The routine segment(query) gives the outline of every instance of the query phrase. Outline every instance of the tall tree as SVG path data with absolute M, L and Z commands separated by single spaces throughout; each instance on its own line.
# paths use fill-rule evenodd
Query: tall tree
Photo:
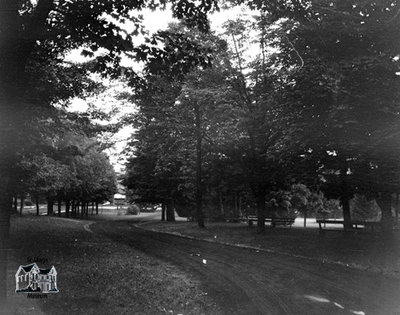
M 252 191 L 257 204 L 258 226 L 259 233 L 265 230 L 265 218 L 272 210 L 267 208 L 266 197 L 267 192 L 284 186 L 286 181 L 286 161 L 279 152 L 279 140 L 283 137 L 286 126 L 285 116 L 282 115 L 279 77 L 281 73 L 274 68 L 272 61 L 267 59 L 268 49 L 265 42 L 264 25 L 255 21 L 250 24 L 242 19 L 237 20 L 226 23 L 226 34 L 232 41 L 231 57 L 232 61 L 228 78 L 231 88 L 237 95 L 234 104 L 240 109 L 241 113 L 238 126 L 242 135 L 239 139 L 241 166 L 245 175 L 245 179 Z M 257 32 L 250 38 L 248 32 L 243 31 L 251 26 Z M 258 50 L 258 55 L 253 54 L 246 58 L 250 51 Z
M 136 101 L 139 106 L 139 112 L 135 120 L 139 128 L 137 135 L 139 141 L 136 144 L 135 156 L 131 160 L 129 176 L 133 179 L 145 169 L 154 168 L 151 173 L 155 180 L 149 180 L 153 189 L 159 192 L 153 196 L 165 195 L 162 199 L 173 201 L 177 207 L 179 203 L 187 203 L 196 198 L 193 206 L 197 205 L 196 217 L 200 226 L 204 226 L 204 217 L 202 213 L 202 195 L 203 191 L 202 170 L 202 146 L 205 126 L 203 126 L 204 106 L 210 93 L 195 92 L 201 87 L 195 84 L 205 69 L 199 69 L 189 76 L 178 75 L 183 71 L 176 72 L 173 60 L 160 64 L 157 59 L 149 63 L 148 68 L 165 69 L 162 76 L 148 76 L 146 88 L 137 93 Z M 200 46 L 209 51 L 217 48 L 219 42 L 212 42 L 217 39 L 211 35 L 207 35 L 195 30 L 191 30 L 184 24 L 171 24 L 168 30 L 171 34 L 175 34 L 167 44 L 165 50 L 173 50 L 186 37 Z M 148 157 L 148 163 L 143 164 L 145 155 Z M 153 156 L 149 157 L 148 152 L 154 151 Z M 140 170 L 139 164 L 143 166 L 143 170 Z M 194 192 L 191 187 L 196 187 Z

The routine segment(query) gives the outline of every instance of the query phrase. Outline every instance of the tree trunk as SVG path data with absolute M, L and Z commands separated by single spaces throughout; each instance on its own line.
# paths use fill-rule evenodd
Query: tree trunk
M 390 233 L 392 230 L 393 226 L 392 205 L 392 197 L 391 193 L 387 192 L 383 192 L 379 194 L 379 196 L 376 200 L 378 204 L 378 205 L 381 209 L 382 216 L 381 217 L 381 228 L 384 233 Z
M 194 108 L 195 112 L 196 126 L 196 216 L 199 228 L 204 228 L 205 226 L 204 221 L 203 204 L 202 197 L 203 199 L 202 192 L 202 127 L 200 107 L 198 103 L 199 102 L 195 102 L 195 106 Z
M 65 203 L 65 216 L 68 217 L 69 217 L 70 207 L 70 200 L 66 200 Z
M 234 192 L 233 196 L 233 200 L 234 208 L 233 206 L 234 212 L 233 216 L 235 219 L 238 218 L 238 201 L 237 194 L 238 193 Z
M 306 228 L 307 218 L 307 210 L 306 210 L 302 213 L 304 213 L 304 228 Z
M 341 169 L 340 173 L 341 185 L 341 195 L 340 199 L 343 211 L 344 227 L 345 229 L 349 229 L 352 227 L 351 223 L 350 202 L 350 194 L 348 185 L 347 180 L 347 166 L 345 163 L 344 165 Z
M 204 217 L 202 205 L 202 197 L 203 199 L 202 192 L 202 126 L 200 108 L 199 104 L 195 101 L 195 108 L 194 106 L 195 115 L 196 131 L 195 129 L 196 135 L 196 217 L 198 225 L 201 229 L 205 227 L 204 221 Z M 168 212 L 167 215 L 168 218 Z
M 95 207 L 96 215 L 98 215 L 99 206 L 99 202 L 97 201 L 96 200 Z
M 345 196 L 342 196 L 340 200 L 341 200 L 342 209 L 343 209 L 344 228 L 347 229 L 351 228 L 352 227 L 351 222 L 350 203 L 350 201 L 349 197 Z
M 223 198 L 221 190 L 218 190 L 218 195 L 219 207 L 219 211 L 222 218 L 226 217 L 225 216 L 225 214 L 223 202 Z
M 21 193 L 20 200 L 20 210 L 19 208 L 20 212 L 20 216 L 22 216 L 22 212 L 24 207 L 25 196 L 22 194 Z
M 7 284 L 7 272 L 8 250 L 9 245 L 8 243 L 9 239 L 10 223 L 10 219 L 12 204 L 12 199 L 11 195 L 7 193 L 6 187 L 0 187 L 0 250 L 0 304 L 1 306 L 6 299 L 7 293 L 6 282 Z
M 61 216 L 61 208 L 62 204 L 61 203 L 61 199 L 58 200 L 57 208 L 58 212 L 58 216 Z
M 13 208 L 15 213 L 18 213 L 18 203 L 17 196 L 14 196 L 13 201 L 14 201 Z
M 53 214 L 53 207 L 54 203 L 52 199 L 48 198 L 47 201 L 47 215 L 49 215 Z
M 36 210 L 36 215 L 39 216 L 40 212 L 39 197 L 36 196 L 35 198 Z
M 168 222 L 174 222 L 175 220 L 175 213 L 174 204 L 174 200 L 172 198 L 167 201 L 166 214 L 166 218 Z
M 257 233 L 261 233 L 265 232 L 265 228 L 266 208 L 266 204 L 265 189 L 259 188 L 257 191 L 256 199 L 257 205 L 257 215 L 258 219 L 257 224 Z
M 399 210 L 400 204 L 399 195 L 397 192 L 396 196 L 396 200 L 395 213 L 395 224 L 398 225 L 399 221 Z
M 80 216 L 82 220 L 84 215 L 85 209 L 85 203 L 86 202 L 82 201 L 80 203 Z
M 239 217 L 242 217 L 242 198 L 239 194 L 238 196 L 238 211 Z
M 165 221 L 166 219 L 166 203 L 164 202 L 163 201 L 162 206 L 161 221 Z
M 83 219 L 86 214 L 86 202 L 82 201 L 81 204 L 81 218 Z

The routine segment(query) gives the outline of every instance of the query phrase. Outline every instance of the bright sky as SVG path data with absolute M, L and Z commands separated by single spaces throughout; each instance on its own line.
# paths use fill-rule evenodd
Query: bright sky
M 171 10 L 159 11 L 145 10 L 141 12 L 144 18 L 144 24 L 147 30 L 151 33 L 155 33 L 156 31 L 166 29 L 169 23 L 177 20 L 172 18 L 172 14 Z M 134 130 L 128 126 L 114 136 L 113 138 L 116 142 L 115 147 L 107 152 L 116 171 L 121 172 L 123 169 L 123 165 L 124 161 L 120 159 L 120 153 L 126 145 L 127 140 Z M 235 7 L 228 10 L 222 10 L 211 15 L 210 17 L 211 29 L 218 33 L 222 33 L 222 25 L 229 19 L 235 19 L 237 16 L 250 14 L 248 10 L 244 7 Z M 118 87 L 113 86 L 114 91 L 107 95 L 100 96 L 100 98 L 95 100 L 96 104 L 99 108 L 107 111 L 114 107 L 120 107 L 120 113 L 114 117 L 117 119 L 122 115 L 134 111 L 134 105 L 121 101 L 117 101 L 112 98 L 113 93 L 117 91 Z M 73 111 L 84 112 L 88 110 L 88 103 L 94 100 L 91 100 L 74 99 L 68 110 Z M 80 50 L 74 50 L 66 57 L 66 61 L 79 62 L 85 61 L 85 57 L 80 55 Z M 140 65 L 136 64 L 130 60 L 124 58 L 123 65 L 140 69 Z M 143 37 L 138 36 L 135 40 L 137 44 L 143 42 Z M 126 25 L 126 26 L 129 31 L 130 26 Z M 123 89 L 123 87 L 118 88 Z
M 159 10 L 153 11 L 149 9 L 145 9 L 139 13 L 143 15 L 143 25 L 145 25 L 146 30 L 150 32 L 150 34 L 154 33 L 160 30 L 166 29 L 169 23 L 179 21 L 172 17 L 172 11 L 168 9 L 164 10 Z M 251 12 L 244 6 L 236 6 L 227 10 L 223 10 L 214 13 L 209 16 L 211 25 L 211 29 L 218 33 L 222 33 L 222 26 L 226 21 L 230 19 L 234 19 L 241 15 L 251 15 Z M 66 58 L 67 61 L 74 61 L 76 62 L 88 60 L 80 54 L 81 50 L 80 49 L 76 49 L 69 54 Z M 144 37 L 139 35 L 140 36 L 135 37 L 135 43 L 140 43 L 144 41 Z M 133 29 L 133 25 L 125 24 L 125 26 L 128 31 Z
M 155 32 L 158 30 L 166 28 L 170 22 L 178 20 L 172 18 L 172 14 L 171 10 L 159 11 L 143 10 L 144 24 L 150 32 Z M 223 23 L 229 19 L 233 19 L 240 14 L 249 12 L 244 6 L 237 6 L 228 10 L 221 10 L 220 12 L 216 12 L 209 16 L 210 17 L 211 27 L 212 29 L 217 31 L 221 30 Z

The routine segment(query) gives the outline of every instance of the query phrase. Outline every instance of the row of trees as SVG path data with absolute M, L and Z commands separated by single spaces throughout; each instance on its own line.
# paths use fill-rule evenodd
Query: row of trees
M 382 224 L 385 229 L 390 229 L 393 222 L 392 211 L 392 196 L 400 191 L 399 146 L 397 142 L 399 121 L 399 100 L 400 40 L 394 31 L 399 24 L 398 4 L 394 1 L 378 2 L 372 1 L 352 2 L 336 0 L 327 2 L 311 1 L 304 4 L 297 2 L 284 2 L 278 7 L 255 1 L 250 4 L 261 12 L 253 22 L 240 19 L 226 23 L 224 36 L 207 35 L 187 29 L 182 25 L 172 27 L 193 38 L 214 52 L 212 68 L 199 69 L 184 77 L 152 76 L 147 79 L 148 85 L 133 97 L 140 109 L 133 122 L 138 129 L 131 144 L 132 152 L 125 183 L 141 198 L 175 204 L 176 209 L 194 209 L 200 226 L 204 226 L 203 206 L 211 204 L 222 214 L 226 198 L 232 200 L 232 209 L 241 200 L 242 204 L 255 205 L 259 219 L 259 230 L 264 230 L 264 217 L 273 213 L 270 201 L 278 190 L 289 190 L 294 183 L 301 183 L 318 194 L 322 191 L 326 197 L 340 199 L 346 225 L 350 220 L 350 201 L 356 192 L 376 200 L 382 212 Z M 253 47 L 258 44 L 259 54 L 246 58 L 246 47 Z M 250 33 L 249 28 L 256 31 L 253 38 Z
M 31 150 L 20 156 L 20 160 L 16 166 L 16 174 L 20 180 L 16 183 L 14 200 L 21 199 L 21 213 L 25 197 L 28 196 L 35 202 L 37 214 L 39 214 L 39 201 L 46 200 L 48 208 L 48 214 L 52 214 L 54 204 L 58 204 L 58 215 L 61 211 L 61 203 L 65 204 L 66 217 L 70 215 L 70 210 L 74 216 L 80 208 L 81 216 L 88 215 L 89 203 L 95 208 L 97 214 L 99 203 L 110 200 L 116 192 L 116 174 L 105 153 L 101 151 L 99 143 L 95 140 L 82 135 L 70 133 L 64 135 L 60 141 L 48 147 L 45 154 L 42 146 L 40 151 Z
M 142 24 L 142 19 L 137 11 L 146 8 L 156 8 L 165 7 L 168 1 L 156 1 L 104 0 L 98 1 L 56 0 L 0 0 L 0 283 L 6 283 L 7 243 L 10 225 L 10 212 L 16 189 L 21 183 L 19 178 L 14 171 L 19 170 L 21 158 L 25 160 L 25 169 L 34 169 L 36 163 L 49 163 L 44 169 L 61 171 L 64 165 L 72 165 L 48 154 L 31 157 L 26 153 L 36 147 L 40 153 L 42 134 L 48 132 L 52 134 L 58 127 L 58 114 L 53 115 L 54 104 L 66 104 L 71 97 L 83 95 L 95 87 L 90 74 L 95 72 L 105 76 L 117 77 L 124 73 L 128 75 L 132 83 L 139 83 L 139 76 L 131 69 L 123 69 L 120 65 L 121 58 L 127 55 L 132 58 L 146 62 L 152 60 L 159 63 L 164 60 L 177 60 L 176 56 L 181 54 L 182 49 L 176 47 L 170 51 L 165 51 L 162 46 L 156 44 L 175 38 L 190 51 L 198 51 L 196 43 L 190 43 L 183 38 L 167 33 L 162 34 L 141 45 L 135 45 L 133 39 L 139 34 L 148 36 Z M 174 16 L 186 19 L 190 25 L 198 25 L 203 31 L 209 28 L 205 14 L 217 6 L 216 1 L 208 0 L 196 4 L 186 0 L 171 1 Z M 209 60 L 201 54 L 186 54 L 185 62 L 176 62 L 176 69 L 184 71 L 194 64 L 207 64 Z M 65 61 L 65 55 L 77 48 L 93 59 L 85 64 L 72 64 Z M 3 284 L 0 288 L 0 300 L 5 300 L 7 289 Z M 81 164 L 90 164 L 90 154 L 84 154 L 88 158 Z M 89 188 L 85 186 L 79 196 L 84 196 Z M 41 128 L 48 124 L 55 124 L 55 128 Z M 79 124 L 83 117 L 75 117 L 74 122 Z M 38 123 L 34 131 L 30 128 L 33 123 Z M 57 191 L 56 187 L 45 191 Z M 122 26 L 129 23 L 127 28 Z M 78 154 L 76 160 L 80 159 Z

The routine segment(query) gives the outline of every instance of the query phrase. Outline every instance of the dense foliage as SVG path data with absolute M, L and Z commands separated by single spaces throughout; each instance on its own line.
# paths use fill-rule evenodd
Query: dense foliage
M 52 129 L 45 128 L 48 121 L 56 119 L 51 115 L 47 115 L 55 104 L 66 102 L 71 97 L 84 94 L 93 88 L 90 73 L 97 72 L 104 76 L 118 77 L 123 73 L 129 76 L 132 85 L 140 85 L 140 79 L 134 71 L 120 67 L 120 61 L 124 55 L 159 66 L 165 60 L 178 63 L 174 70 L 187 71 L 194 65 L 208 66 L 209 62 L 208 53 L 178 34 L 160 33 L 142 45 L 134 45 L 134 37 L 140 34 L 147 35 L 143 27 L 138 9 L 164 7 L 170 2 L 175 16 L 186 20 L 189 24 L 205 31 L 209 27 L 206 17 L 207 12 L 216 8 L 216 1 L 202 1 L 198 3 L 186 0 L 160 1 L 101 0 L 97 1 L 63 0 L 21 0 L 0 0 L 0 248 L 2 257 L 7 257 L 4 252 L 9 232 L 12 197 L 17 192 L 20 179 L 12 173 L 17 164 L 34 142 L 40 147 L 39 139 L 43 133 L 52 133 Z M 63 58 L 74 48 L 79 48 L 84 55 L 92 58 L 90 62 L 78 65 L 66 63 Z M 38 154 L 35 158 L 28 158 L 33 164 L 28 169 L 33 170 L 40 160 L 45 163 L 43 177 L 47 171 L 58 169 L 58 162 L 53 162 L 50 156 Z M 40 132 L 32 137 L 31 121 L 43 120 L 45 126 L 39 126 Z M 163 50 L 163 42 L 179 40 L 179 45 L 170 50 Z M 1 282 L 5 282 L 5 259 L 0 262 Z M 3 285 L 0 289 L 0 299 L 6 298 L 6 290 Z M 54 191 L 60 188 L 54 186 L 44 191 Z M 186 47 L 187 54 L 182 54 L 181 46 Z M 160 72 L 157 66 L 152 71 Z M 130 30 L 125 25 L 132 25 Z M 180 62 L 183 55 L 185 62 Z
M 260 12 L 254 20 L 240 19 L 226 23 L 224 34 L 219 37 L 198 39 L 213 49 L 213 69 L 199 69 L 186 76 L 173 79 L 162 77 L 148 83 L 157 87 L 139 94 L 139 114 L 135 121 L 139 129 L 135 137 L 137 145 L 133 143 L 134 154 L 128 166 L 128 187 L 134 188 L 139 196 L 145 193 L 137 179 L 151 174 L 150 191 L 164 194 L 162 198 L 186 199 L 186 208 L 195 210 L 200 187 L 205 206 L 211 205 L 208 216 L 226 215 L 227 207 L 234 217 L 240 215 L 235 209 L 257 209 L 260 231 L 263 227 L 263 217 L 276 213 L 275 208 L 283 207 L 285 198 L 277 202 L 276 195 L 287 196 L 287 201 L 306 217 L 309 212 L 325 217 L 331 213 L 337 213 L 338 203 L 323 197 L 339 198 L 346 223 L 351 219 L 351 200 L 355 193 L 377 200 L 382 212 L 382 221 L 387 228 L 392 224 L 391 196 L 399 191 L 399 167 L 397 138 L 399 122 L 399 94 L 400 40 L 395 31 L 399 21 L 399 7 L 396 1 L 377 2 L 373 1 L 339 1 L 313 1 L 305 3 L 295 1 L 265 2 L 251 1 L 250 6 Z M 250 48 L 258 48 L 258 54 L 248 57 Z M 199 155 L 201 163 L 201 176 L 199 185 Z M 200 151 L 198 145 L 199 133 L 201 138 Z

